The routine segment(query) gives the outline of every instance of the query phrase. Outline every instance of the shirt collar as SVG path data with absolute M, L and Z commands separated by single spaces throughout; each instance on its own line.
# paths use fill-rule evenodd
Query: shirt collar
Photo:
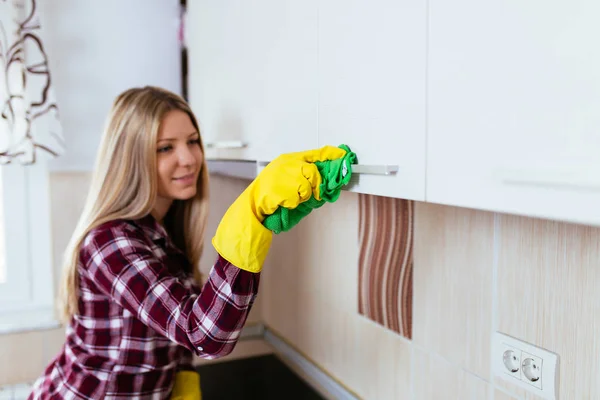
M 156 220 L 151 214 L 149 214 L 141 218 L 133 221 L 137 226 L 141 228 L 144 233 L 154 242 L 162 241 L 167 239 L 168 235 L 164 227 L 160 224 Z

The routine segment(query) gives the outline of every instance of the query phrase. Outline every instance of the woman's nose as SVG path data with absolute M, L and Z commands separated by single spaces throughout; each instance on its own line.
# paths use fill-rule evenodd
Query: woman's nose
M 179 149 L 178 154 L 178 160 L 181 165 L 185 166 L 194 165 L 196 161 L 194 155 L 187 146 Z

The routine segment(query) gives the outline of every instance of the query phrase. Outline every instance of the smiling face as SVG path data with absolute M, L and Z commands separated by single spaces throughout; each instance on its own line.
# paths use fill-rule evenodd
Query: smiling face
M 158 187 L 157 199 L 153 213 L 158 220 L 162 220 L 174 200 L 188 200 L 196 195 L 198 178 L 203 162 L 203 156 L 200 145 L 200 137 L 189 116 L 184 111 L 174 110 L 166 114 L 159 128 L 156 147 L 157 155 L 157 165 Z

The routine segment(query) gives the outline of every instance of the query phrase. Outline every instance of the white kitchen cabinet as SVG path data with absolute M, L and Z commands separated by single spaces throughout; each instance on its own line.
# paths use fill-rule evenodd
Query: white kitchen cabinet
M 358 192 L 420 200 L 425 200 L 425 157 L 426 135 L 425 95 L 427 14 L 425 0 L 375 0 L 367 2 L 362 0 L 320 0 L 319 5 L 319 145 L 337 145 L 345 143 L 356 153 L 360 164 L 377 165 L 398 165 L 397 175 L 358 175 L 358 182 L 349 189 Z
M 318 147 L 317 34 L 317 1 L 246 0 L 219 1 L 188 1 L 186 23 L 186 39 L 189 61 L 189 102 L 198 118 L 204 140 L 208 145 L 206 153 L 208 159 L 270 160 L 282 153 Z
M 428 87 L 428 129 L 427 200 L 433 202 L 583 223 L 600 224 L 600 48 L 598 44 L 600 3 L 594 0 L 552 1 L 518 1 L 484 2 L 473 0 L 430 0 Z

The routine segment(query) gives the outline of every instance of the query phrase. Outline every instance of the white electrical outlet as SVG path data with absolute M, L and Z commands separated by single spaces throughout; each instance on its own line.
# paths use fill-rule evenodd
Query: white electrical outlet
M 538 347 L 501 333 L 497 332 L 494 335 L 494 342 L 492 348 L 492 365 L 494 375 L 529 391 L 544 399 L 556 400 L 558 396 L 558 355 Z
M 505 368 L 504 372 L 513 376 L 520 380 L 521 368 L 521 351 L 514 347 L 507 344 L 503 343 L 502 349 L 502 360 L 504 364 Z

